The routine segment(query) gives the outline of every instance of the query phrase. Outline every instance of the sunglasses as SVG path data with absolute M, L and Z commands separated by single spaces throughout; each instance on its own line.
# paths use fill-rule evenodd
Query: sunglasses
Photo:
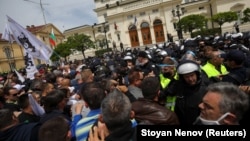
M 20 93 L 15 93 L 17 94 L 12 94 L 12 96 L 16 96 Z

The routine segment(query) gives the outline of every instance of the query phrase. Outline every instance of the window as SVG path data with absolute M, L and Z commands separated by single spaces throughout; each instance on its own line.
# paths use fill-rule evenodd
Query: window
M 120 34 L 117 34 L 117 38 L 119 42 L 120 40 Z
M 107 19 L 107 13 L 106 13 L 102 16 L 104 16 L 105 21 L 107 21 L 106 17 Z
M 128 14 L 127 19 L 132 19 L 133 17 L 133 15 L 129 15 Z
M 152 13 L 158 13 L 159 11 L 159 9 L 154 9 L 153 8 Z
M 102 32 L 101 27 L 98 27 L 98 32 Z
M 203 10 L 205 8 L 203 7 L 199 7 L 199 10 Z
M 140 15 L 141 16 L 143 16 L 147 14 L 145 12 L 141 12 Z
M 149 24 L 145 22 L 144 21 L 141 25 L 141 28 L 149 27 Z
M 4 51 L 7 58 L 13 58 L 12 51 L 11 50 L 7 45 L 5 48 L 4 46 Z
M 162 23 L 162 21 L 158 19 L 159 20 L 155 20 L 153 24 L 156 25 L 161 25 Z

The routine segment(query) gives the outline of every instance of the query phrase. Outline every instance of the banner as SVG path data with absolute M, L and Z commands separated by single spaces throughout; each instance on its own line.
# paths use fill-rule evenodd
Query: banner
M 23 47 L 28 54 L 35 58 L 47 61 L 48 60 L 49 60 L 53 52 L 53 50 L 38 39 L 31 33 L 20 25 L 15 21 L 8 16 L 7 15 L 8 22 L 6 27 L 4 31 L 3 37 L 4 37 L 9 40 L 11 39 L 6 37 L 10 36 L 9 34 L 12 34 L 15 40 L 19 45 Z
M 24 51 L 25 55 L 24 57 L 25 63 L 25 67 L 27 75 L 26 77 L 32 80 L 34 79 L 34 75 L 37 71 L 38 73 L 38 71 L 35 65 L 33 57 L 28 53 Z

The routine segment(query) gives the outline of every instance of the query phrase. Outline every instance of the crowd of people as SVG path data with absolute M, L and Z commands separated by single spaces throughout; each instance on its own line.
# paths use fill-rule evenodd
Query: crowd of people
M 152 47 L 134 48 L 129 47 L 120 51 L 106 53 L 102 56 L 90 57 L 84 60 L 77 60 L 69 62 L 57 66 L 39 65 L 38 70 L 32 79 L 26 77 L 25 69 L 18 72 L 26 79 L 22 82 L 15 71 L 1 76 L 0 101 L 0 140 L 11 141 L 15 140 L 36 141 L 114 141 L 118 140 L 123 141 L 136 140 L 136 127 L 140 125 L 178 125 L 183 126 L 206 125 L 240 125 L 249 126 L 250 80 L 250 35 L 241 33 L 233 34 L 228 33 L 223 36 L 218 35 L 206 37 L 199 36 L 179 42 L 167 42 L 160 44 L 156 44 Z

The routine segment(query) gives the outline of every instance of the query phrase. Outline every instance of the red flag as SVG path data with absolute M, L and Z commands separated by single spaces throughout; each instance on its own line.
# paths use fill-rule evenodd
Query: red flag
M 117 27 L 116 22 L 114 22 L 114 29 L 117 30 L 117 29 L 118 25 Z

